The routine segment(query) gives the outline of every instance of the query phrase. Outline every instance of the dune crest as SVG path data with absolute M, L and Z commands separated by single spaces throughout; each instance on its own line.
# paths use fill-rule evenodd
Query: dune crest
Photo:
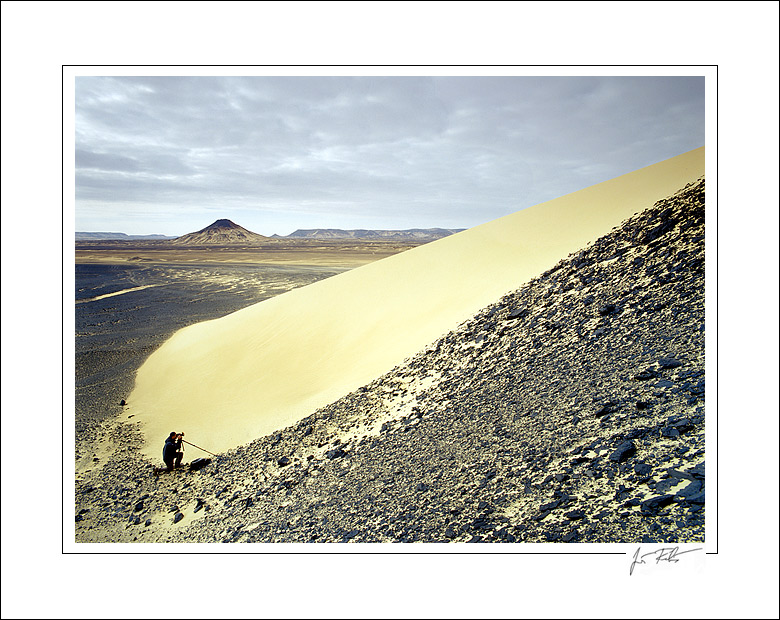
M 184 431 L 192 441 L 218 453 L 294 423 L 390 370 L 480 310 L 606 233 L 626 219 L 704 175 L 704 146 L 676 157 L 393 256 L 273 298 L 227 316 L 182 329 L 157 350 L 138 371 L 135 388 L 128 400 L 136 419 L 144 423 L 145 453 L 158 459 L 163 439 L 171 430 Z

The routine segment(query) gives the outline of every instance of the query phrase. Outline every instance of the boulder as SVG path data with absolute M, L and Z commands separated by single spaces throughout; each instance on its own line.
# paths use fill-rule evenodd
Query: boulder
M 618 446 L 609 456 L 609 459 L 614 462 L 620 463 L 625 461 L 636 453 L 636 447 L 633 441 L 625 441 Z
M 644 515 L 649 516 L 655 515 L 664 507 L 670 504 L 674 501 L 674 496 L 667 494 L 668 495 L 657 496 L 644 501 L 641 504 L 641 511 Z
M 637 463 L 634 467 L 635 473 L 639 476 L 645 477 L 651 475 L 652 469 L 648 464 L 644 463 Z
M 614 304 L 606 304 L 601 306 L 598 311 L 601 316 L 607 316 L 615 313 L 618 310 Z

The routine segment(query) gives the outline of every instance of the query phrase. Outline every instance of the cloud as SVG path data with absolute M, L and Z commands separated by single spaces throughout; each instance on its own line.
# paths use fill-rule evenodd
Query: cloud
M 471 226 L 703 145 L 704 141 L 704 82 L 698 77 L 387 77 L 78 77 L 76 87 L 76 153 L 77 229 L 93 229 L 110 224 L 111 206 L 121 204 L 126 217 L 135 203 L 140 213 L 156 206 L 171 235 L 183 233 L 210 223 L 192 220 L 193 213 L 231 209 L 242 214 L 242 224 L 268 234 L 345 221 L 349 227 Z M 266 230 L 263 221 L 286 222 L 289 230 Z M 101 219 L 93 217 L 98 205 Z

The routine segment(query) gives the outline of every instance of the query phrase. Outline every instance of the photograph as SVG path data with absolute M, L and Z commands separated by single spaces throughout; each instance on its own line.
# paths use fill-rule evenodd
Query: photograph
M 682 76 L 392 76 L 388 77 L 80 76 L 75 79 L 75 541 L 87 543 L 656 543 L 705 542 L 705 224 L 704 75 Z

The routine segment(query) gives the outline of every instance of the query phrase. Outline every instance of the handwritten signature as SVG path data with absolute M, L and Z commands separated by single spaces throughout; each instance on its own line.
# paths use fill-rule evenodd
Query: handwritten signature
M 697 548 L 681 551 L 679 547 L 675 547 L 661 548 L 651 552 L 640 554 L 641 546 L 635 553 L 630 568 L 630 575 L 632 575 L 636 565 L 649 563 L 644 559 L 654 555 L 656 565 L 662 562 L 675 563 L 679 561 L 677 557 L 684 554 L 703 550 L 703 548 Z

